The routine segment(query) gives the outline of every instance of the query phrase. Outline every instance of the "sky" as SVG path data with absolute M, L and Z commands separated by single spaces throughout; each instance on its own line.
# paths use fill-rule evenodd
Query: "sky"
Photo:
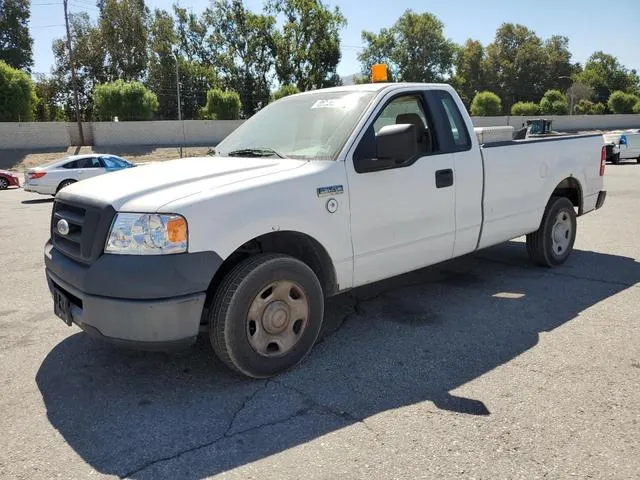
M 583 64 L 594 51 L 601 50 L 617 57 L 626 68 L 640 70 L 640 50 L 638 43 L 640 0 L 618 0 L 610 5 L 599 0 L 535 0 L 530 2 L 515 0 L 437 0 L 370 1 L 362 0 L 324 0 L 325 4 L 339 7 L 349 23 L 341 33 L 342 57 L 337 72 L 342 76 L 350 75 L 361 71 L 357 55 L 362 46 L 361 32 L 365 30 L 377 32 L 380 28 L 390 27 L 407 8 L 419 12 L 429 11 L 443 21 L 445 36 L 460 44 L 470 37 L 486 45 L 492 41 L 499 25 L 505 22 L 520 23 L 531 29 L 544 40 L 554 34 L 568 36 L 572 60 Z M 50 73 L 54 61 L 51 47 L 53 39 L 63 37 L 65 32 L 62 0 L 33 0 L 30 28 L 34 41 L 34 73 Z M 97 18 L 98 10 L 93 0 L 69 0 L 70 12 L 87 11 L 93 18 Z M 180 5 L 199 13 L 209 5 L 209 0 L 180 0 Z M 176 0 L 145 0 L 150 9 L 159 8 L 169 10 Z M 245 4 L 253 11 L 262 10 L 263 0 L 246 0 Z

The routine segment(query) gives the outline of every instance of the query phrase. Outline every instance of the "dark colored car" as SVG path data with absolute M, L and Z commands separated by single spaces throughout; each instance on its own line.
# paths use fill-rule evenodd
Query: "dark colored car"
M 19 179 L 17 175 L 16 175 L 11 172 L 4 170 L 0 170 L 0 190 L 4 190 L 11 186 L 20 187 Z

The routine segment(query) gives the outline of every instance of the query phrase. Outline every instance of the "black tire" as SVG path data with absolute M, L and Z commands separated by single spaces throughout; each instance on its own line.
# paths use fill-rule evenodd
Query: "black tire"
M 0 177 L 0 190 L 5 190 L 7 189 L 9 185 L 7 180 L 4 178 Z
M 541 223 L 540 227 L 537 231 L 526 236 L 526 240 L 527 252 L 530 258 L 535 264 L 546 267 L 552 267 L 561 265 L 569 258 L 575 241 L 577 228 L 576 213 L 573 205 L 570 200 L 564 197 L 551 197 L 546 207 Z M 554 226 L 560 215 L 566 215 L 565 222 L 570 224 L 570 230 L 565 237 L 568 241 L 568 245 L 560 251 L 555 251 L 554 246 Z
M 620 163 L 620 153 L 616 153 L 612 158 L 611 163 L 612 161 L 612 164 L 616 165 Z
M 56 190 L 56 194 L 61 190 L 66 187 L 76 182 L 75 180 L 67 179 L 69 180 L 65 180 L 60 183 Z
M 231 369 L 246 376 L 254 378 L 268 378 L 292 368 L 301 362 L 311 351 L 321 330 L 324 314 L 324 297 L 322 287 L 315 273 L 304 263 L 292 257 L 278 254 L 260 254 L 242 261 L 229 272 L 222 281 L 215 294 L 212 302 L 213 308 L 209 309 L 209 336 L 214 352 Z M 308 306 L 308 313 L 305 326 L 291 350 L 279 356 L 267 356 L 260 353 L 250 343 L 250 327 L 249 312 L 254 300 L 270 285 L 277 282 L 294 282 L 301 287 Z

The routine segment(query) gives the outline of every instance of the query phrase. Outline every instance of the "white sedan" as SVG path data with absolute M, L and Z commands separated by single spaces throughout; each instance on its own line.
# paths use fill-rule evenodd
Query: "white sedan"
M 25 173 L 23 190 L 46 195 L 54 195 L 63 188 L 73 183 L 110 172 L 132 167 L 136 165 L 118 156 L 107 154 L 87 154 L 70 156 L 41 167 L 30 168 Z

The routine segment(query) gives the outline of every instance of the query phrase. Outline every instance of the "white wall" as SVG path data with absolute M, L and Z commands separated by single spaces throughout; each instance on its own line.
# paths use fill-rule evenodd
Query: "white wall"
M 130 146 L 151 145 L 160 147 L 185 145 L 194 146 L 214 146 L 240 125 L 242 121 L 187 120 L 183 122 L 179 121 L 116 122 L 95 122 L 91 123 L 93 135 L 93 145 L 102 147 L 109 146 Z
M 473 125 L 478 127 L 497 126 L 511 126 L 516 129 L 521 128 L 527 119 L 542 118 L 553 120 L 552 126 L 553 130 L 561 131 L 606 130 L 640 128 L 640 115 L 578 115 L 568 116 L 538 115 L 529 117 L 521 116 L 472 117 Z
M 102 147 L 121 146 L 214 146 L 242 123 L 242 121 L 188 120 L 184 122 L 174 121 L 122 122 L 98 122 L 82 123 L 86 144 Z M 52 122 L 42 122 L 18 123 L 0 122 L 0 149 L 32 149 L 65 148 L 71 145 L 78 145 L 79 139 L 76 123 Z M 608 130 L 634 128 L 640 128 L 640 115 L 591 115 L 576 116 L 540 116 L 553 120 L 553 129 L 559 131 Z M 471 117 L 476 127 L 509 126 L 519 129 L 527 118 L 537 118 L 541 117 L 499 116 L 495 117 Z
M 58 148 L 66 148 L 69 144 L 66 123 L 58 122 L 20 122 L 16 123 L 0 122 L 0 149 L 35 149 Z

